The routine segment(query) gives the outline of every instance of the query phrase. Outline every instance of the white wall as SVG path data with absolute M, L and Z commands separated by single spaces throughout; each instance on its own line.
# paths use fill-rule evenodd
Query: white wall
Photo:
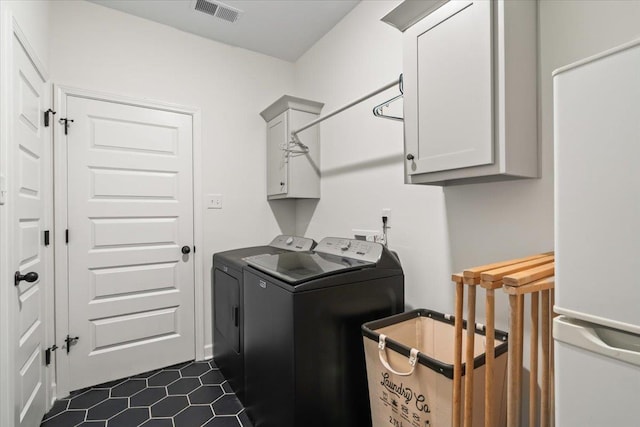
M 322 170 L 322 199 L 317 203 L 306 201 L 297 203 L 297 232 L 318 238 L 328 235 L 348 236 L 353 228 L 379 228 L 380 208 L 392 208 L 389 247 L 398 251 L 405 270 L 406 302 L 411 307 L 424 307 L 452 313 L 454 300 L 450 274 L 468 267 L 553 249 L 553 158 L 552 87 L 551 72 L 556 68 L 640 36 L 640 1 L 562 1 L 542 0 L 539 7 L 540 103 L 541 179 L 448 187 L 443 190 L 437 187 L 403 185 L 402 124 L 371 117 L 371 107 L 396 92 L 392 90 L 321 124 Z M 296 94 L 326 103 L 325 111 L 330 111 L 381 86 L 401 72 L 401 34 L 378 20 L 398 2 L 364 1 L 296 63 Z M 506 331 L 508 325 L 508 301 L 500 291 L 497 300 L 497 327 Z M 484 321 L 484 302 L 478 304 L 478 321 Z
M 203 194 L 214 193 L 223 194 L 223 209 L 204 211 L 204 248 L 197 248 L 205 253 L 205 302 L 210 301 L 210 280 L 211 254 L 221 250 L 267 243 L 275 234 L 294 231 L 293 205 L 289 203 L 275 205 L 267 203 L 265 194 L 265 152 L 266 140 L 265 123 L 258 113 L 284 93 L 290 93 L 293 81 L 293 64 L 212 41 L 84 1 L 56 1 L 52 3 L 51 66 L 52 81 L 59 84 L 135 97 L 152 99 L 201 108 L 203 153 L 200 160 L 203 170 Z M 211 341 L 210 304 L 205 303 L 207 343 Z
M 297 208 L 297 232 L 318 238 L 328 235 L 351 235 L 353 228 L 379 229 L 380 208 L 392 208 L 390 247 L 398 251 L 406 273 L 407 302 L 409 306 L 451 311 L 453 307 L 450 273 L 472 266 L 553 249 L 553 165 L 551 71 L 560 66 L 640 36 L 639 1 L 557 1 L 545 0 L 540 3 L 540 97 L 541 179 L 456 186 L 444 188 L 403 184 L 402 124 L 372 117 L 371 106 L 395 94 L 393 89 L 321 124 L 322 170 L 322 199 L 318 202 L 300 201 Z M 325 112 L 335 109 L 395 78 L 401 71 L 402 50 L 401 33 L 378 20 L 400 2 L 364 2 L 358 6 L 296 63 L 296 94 L 326 103 Z M 498 319 L 501 327 L 507 327 L 505 310 Z
M 321 142 L 321 201 L 299 201 L 297 208 L 297 232 L 318 239 L 327 236 L 353 236 L 353 229 L 381 230 L 381 212 L 383 208 L 391 208 L 389 246 L 398 252 L 406 274 L 406 301 L 411 306 L 450 311 L 453 306 L 453 289 L 448 280 L 451 270 L 446 216 L 443 190 L 437 187 L 403 185 L 403 123 L 374 117 L 371 112 L 373 106 L 400 93 L 393 88 L 320 124 Z M 330 112 L 396 79 L 402 71 L 401 33 L 380 21 L 381 17 L 400 2 L 366 1 L 361 3 L 296 63 L 296 95 L 326 103 L 323 112 Z
M 551 74 L 554 69 L 602 51 L 640 36 L 640 1 L 580 1 L 544 0 L 539 3 L 539 100 L 540 104 L 539 133 L 541 144 L 541 179 L 446 188 L 445 193 L 454 271 L 465 267 L 553 249 L 553 115 Z M 504 308 L 499 315 L 499 327 L 507 328 L 507 299 L 503 296 L 498 302 Z

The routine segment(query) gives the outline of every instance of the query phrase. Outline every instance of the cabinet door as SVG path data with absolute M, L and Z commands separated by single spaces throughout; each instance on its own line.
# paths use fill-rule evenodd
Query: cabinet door
M 284 150 L 287 146 L 288 136 L 288 110 L 281 114 L 269 122 L 267 126 L 267 196 L 282 194 L 286 194 L 288 190 L 288 161 Z
M 405 98 L 406 152 L 414 156 L 407 170 L 410 175 L 490 164 L 494 161 L 493 135 L 492 30 L 491 25 L 492 1 L 450 1 L 429 15 L 405 32 Z
M 236 354 L 240 354 L 240 335 L 239 331 L 240 317 L 240 284 L 237 278 L 216 268 L 214 271 L 214 297 L 213 302 L 215 306 L 214 313 L 214 326 L 225 339 L 225 347 L 233 349 Z

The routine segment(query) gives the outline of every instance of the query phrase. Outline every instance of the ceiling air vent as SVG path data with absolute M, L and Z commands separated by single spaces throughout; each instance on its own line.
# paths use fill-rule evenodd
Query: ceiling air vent
M 220 19 L 230 22 L 235 22 L 239 17 L 242 11 L 227 5 L 221 2 L 215 1 L 199 0 L 195 0 L 195 10 L 208 14 Z

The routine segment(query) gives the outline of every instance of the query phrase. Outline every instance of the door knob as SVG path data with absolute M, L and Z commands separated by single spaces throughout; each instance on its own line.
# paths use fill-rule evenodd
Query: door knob
M 184 254 L 189 254 L 191 250 L 189 246 L 184 246 L 181 248 L 181 252 Z
M 14 282 L 15 286 L 18 286 L 20 282 L 24 280 L 25 281 L 30 283 L 34 282 L 38 279 L 39 275 L 35 272 L 30 272 L 23 275 L 18 271 L 16 271 L 14 277 Z

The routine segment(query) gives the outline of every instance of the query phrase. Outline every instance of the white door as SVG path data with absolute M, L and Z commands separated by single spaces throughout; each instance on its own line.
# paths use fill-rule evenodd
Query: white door
M 67 189 L 69 336 L 78 340 L 68 348 L 69 366 L 69 389 L 73 390 L 192 359 L 195 355 L 194 326 L 193 192 L 192 161 L 192 119 L 190 115 L 68 95 L 66 99 L 66 118 L 74 120 L 66 138 L 67 160 Z M 191 250 L 190 254 L 182 254 L 183 246 Z
M 51 195 L 50 163 L 51 159 L 49 129 L 43 127 L 43 114 L 50 102 L 50 90 L 18 40 L 14 36 L 13 43 L 12 92 L 13 98 L 12 117 L 12 133 L 9 143 L 10 154 L 12 221 L 10 226 L 13 231 L 12 263 L 17 275 L 26 276 L 26 280 L 17 281 L 11 301 L 15 343 L 14 359 L 15 363 L 15 426 L 33 427 L 38 425 L 47 408 L 48 386 L 44 354 L 47 343 L 47 329 L 51 326 L 47 320 L 47 286 L 51 286 L 51 273 L 48 269 L 47 253 L 52 250 L 44 247 L 44 230 L 48 219 L 45 209 Z

